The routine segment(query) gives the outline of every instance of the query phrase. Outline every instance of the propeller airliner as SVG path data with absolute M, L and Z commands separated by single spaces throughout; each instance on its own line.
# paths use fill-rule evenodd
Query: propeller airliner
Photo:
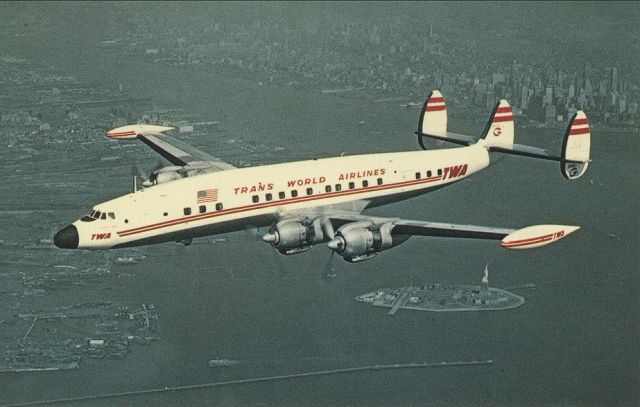
M 480 137 L 447 132 L 447 108 L 442 94 L 435 89 L 425 101 L 419 119 L 417 135 L 422 150 L 337 157 L 242 168 L 238 168 L 200 151 L 167 134 L 173 127 L 142 124 L 122 126 L 106 133 L 113 140 L 139 139 L 168 160 L 173 165 L 155 170 L 139 189 L 134 186 L 133 192 L 96 205 L 84 216 L 56 233 L 53 240 L 56 247 L 70 249 L 110 249 L 170 242 L 190 243 L 193 238 L 244 230 L 248 225 L 271 228 L 261 238 L 284 255 L 296 254 L 323 243 L 349 263 L 367 260 L 416 236 L 499 240 L 502 247 L 510 249 L 534 248 L 552 243 L 578 230 L 579 226 L 557 225 L 538 225 L 521 228 L 493 227 L 368 216 L 367 209 L 412 198 L 458 182 L 488 167 L 492 151 L 496 152 L 557 161 L 565 178 L 575 180 L 585 174 L 590 160 L 590 130 L 585 112 L 579 111 L 573 115 L 565 132 L 560 155 L 553 154 L 543 149 L 514 143 L 514 125 L 512 109 L 505 99 L 497 103 Z M 426 137 L 459 145 L 450 149 L 427 150 L 423 142 Z

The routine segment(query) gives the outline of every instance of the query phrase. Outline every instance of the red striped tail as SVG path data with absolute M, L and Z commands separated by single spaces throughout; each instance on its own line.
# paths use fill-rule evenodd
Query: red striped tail
M 418 133 L 446 137 L 447 135 L 447 110 L 444 98 L 441 92 L 437 90 L 433 90 L 425 102 L 419 119 Z
M 485 140 L 484 145 L 490 147 L 501 147 L 508 148 L 512 146 L 514 141 L 514 124 L 512 108 L 506 100 L 502 99 L 496 105 L 485 128 L 482 138 Z
M 590 141 L 591 137 L 588 119 L 583 111 L 578 111 L 571 119 L 564 136 L 561 157 L 561 170 L 564 177 L 571 180 L 579 178 L 586 172 L 590 158 Z

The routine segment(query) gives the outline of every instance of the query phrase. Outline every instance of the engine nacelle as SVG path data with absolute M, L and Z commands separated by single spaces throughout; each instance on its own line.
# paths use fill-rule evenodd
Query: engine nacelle
M 320 220 L 311 221 L 306 218 L 301 219 L 290 219 L 278 222 L 271 229 L 268 233 L 263 236 L 263 240 L 270 243 L 275 248 L 283 254 L 288 255 L 300 253 L 310 249 L 314 244 L 324 241 L 324 236 Z
M 336 233 L 334 239 L 329 242 L 328 246 L 349 262 L 357 262 L 367 260 L 373 257 L 378 253 L 398 245 L 408 239 L 408 237 L 394 237 L 391 235 L 392 223 L 386 223 L 381 225 L 377 225 L 372 222 L 364 221 L 366 222 L 355 222 L 342 226 Z
M 156 170 L 151 173 L 148 180 L 144 181 L 142 185 L 145 187 L 149 187 L 155 185 L 164 183 L 179 179 L 185 177 L 187 174 L 183 171 L 183 167 L 177 166 L 168 166 Z

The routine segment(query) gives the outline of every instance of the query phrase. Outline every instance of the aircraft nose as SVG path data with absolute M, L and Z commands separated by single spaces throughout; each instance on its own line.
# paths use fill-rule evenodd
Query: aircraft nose
M 74 225 L 70 225 L 58 231 L 55 235 L 53 239 L 54 244 L 59 248 L 72 249 L 78 248 L 79 241 L 79 237 L 77 229 Z

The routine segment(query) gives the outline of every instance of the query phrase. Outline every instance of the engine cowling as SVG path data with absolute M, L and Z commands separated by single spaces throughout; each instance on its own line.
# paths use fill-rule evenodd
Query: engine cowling
M 270 243 L 275 248 L 283 254 L 288 255 L 300 253 L 310 249 L 313 245 L 323 241 L 324 239 L 321 223 L 318 219 L 311 221 L 305 218 L 303 219 L 285 220 L 277 223 L 273 226 L 268 233 L 263 236 L 263 240 Z
M 378 253 L 401 244 L 409 238 L 408 236 L 397 236 L 395 237 L 391 235 L 392 223 L 386 223 L 381 225 L 377 225 L 372 222 L 355 222 L 343 226 L 337 231 L 335 237 L 328 244 L 329 247 L 349 262 L 357 262 L 367 260 L 373 257 Z
M 156 170 L 152 172 L 147 180 L 143 182 L 143 186 L 147 187 L 168 182 L 182 178 L 186 176 L 183 170 L 183 167 L 177 166 L 168 166 Z

